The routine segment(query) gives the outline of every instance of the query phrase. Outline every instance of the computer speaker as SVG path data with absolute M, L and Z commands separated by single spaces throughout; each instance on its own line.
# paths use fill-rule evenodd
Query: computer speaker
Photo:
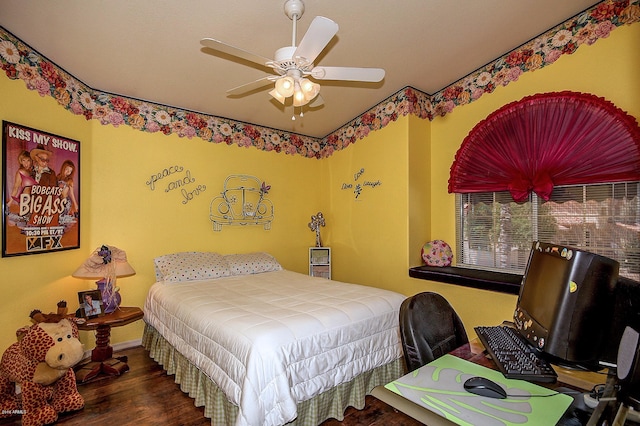
M 640 386 L 640 334 L 634 328 L 627 326 L 624 331 L 620 341 L 617 359 L 617 376 L 622 386 L 628 391 L 633 391 Z

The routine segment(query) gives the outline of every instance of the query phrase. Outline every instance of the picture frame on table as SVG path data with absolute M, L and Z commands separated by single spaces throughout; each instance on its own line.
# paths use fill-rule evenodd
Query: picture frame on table
M 79 309 L 80 317 L 89 319 L 105 315 L 104 314 L 104 305 L 102 299 L 101 292 L 98 290 L 92 290 L 88 291 L 84 291 L 78 292 Z

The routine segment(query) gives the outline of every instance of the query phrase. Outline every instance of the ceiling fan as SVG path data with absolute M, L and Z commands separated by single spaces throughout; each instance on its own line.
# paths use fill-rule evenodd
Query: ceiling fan
M 304 13 L 304 4 L 302 0 L 287 0 L 284 5 L 284 12 L 293 22 L 292 41 L 290 46 L 282 47 L 275 52 L 274 59 L 270 59 L 252 53 L 212 38 L 205 38 L 200 41 L 203 46 L 230 55 L 270 68 L 274 75 L 268 75 L 255 81 L 238 86 L 227 91 L 227 95 L 239 95 L 275 83 L 269 94 L 284 105 L 290 97 L 294 107 L 301 107 L 305 105 L 314 106 L 322 105 L 323 101 L 319 95 L 320 85 L 312 80 L 339 80 L 346 81 L 379 82 L 385 77 L 385 70 L 378 68 L 335 67 L 314 66 L 314 61 L 338 31 L 338 24 L 327 18 L 319 16 L 314 18 L 300 43 L 296 46 L 296 34 L 297 22 Z

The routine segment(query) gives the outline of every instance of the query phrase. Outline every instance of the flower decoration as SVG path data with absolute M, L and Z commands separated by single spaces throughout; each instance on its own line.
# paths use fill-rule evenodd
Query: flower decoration
M 316 232 L 316 247 L 322 247 L 322 243 L 320 233 L 320 227 L 325 227 L 325 219 L 322 212 L 319 212 L 315 215 L 311 215 L 311 221 L 308 225 L 311 231 Z
M 101 256 L 105 265 L 110 263 L 112 259 L 112 255 L 111 251 L 108 246 L 104 245 L 102 245 L 98 251 L 98 255 Z
M 617 27 L 640 22 L 640 0 L 608 0 L 599 3 L 523 45 L 434 94 L 430 95 L 410 87 L 402 89 L 334 132 L 322 138 L 299 135 L 215 116 L 211 116 L 102 92 L 87 86 L 0 27 L 0 67 L 9 79 L 22 79 L 29 90 L 35 90 L 42 96 L 51 96 L 63 107 L 75 114 L 84 116 L 87 120 L 94 119 L 105 125 L 127 125 L 137 130 L 151 133 L 176 134 L 180 137 L 198 137 L 209 142 L 248 147 L 317 159 L 326 158 L 365 137 L 372 131 L 381 129 L 401 117 L 411 114 L 429 120 L 448 114 L 456 107 L 475 101 L 483 95 L 517 80 L 523 73 L 533 71 L 554 63 L 561 55 L 574 53 L 581 45 L 591 45 L 601 38 L 605 38 Z
M 260 190 L 261 195 L 263 196 L 268 193 L 271 188 L 271 186 L 266 184 L 266 182 L 262 182 Z

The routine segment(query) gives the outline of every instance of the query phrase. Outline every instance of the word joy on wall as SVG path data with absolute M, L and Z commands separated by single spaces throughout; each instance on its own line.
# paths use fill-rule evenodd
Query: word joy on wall
M 164 192 L 167 193 L 178 191 L 181 196 L 181 204 L 185 205 L 201 194 L 206 191 L 206 185 L 202 184 L 196 184 L 196 178 L 193 177 L 190 170 L 180 165 L 176 165 L 167 167 L 156 173 L 151 175 L 146 184 L 152 192 L 159 186 L 164 187 Z
M 383 184 L 379 179 L 374 181 L 370 180 L 362 179 L 365 172 L 365 168 L 360 168 L 354 175 L 354 183 L 343 183 L 341 187 L 342 190 L 353 190 L 354 195 L 356 200 L 361 196 L 363 191 L 367 188 L 373 189 L 378 187 Z

